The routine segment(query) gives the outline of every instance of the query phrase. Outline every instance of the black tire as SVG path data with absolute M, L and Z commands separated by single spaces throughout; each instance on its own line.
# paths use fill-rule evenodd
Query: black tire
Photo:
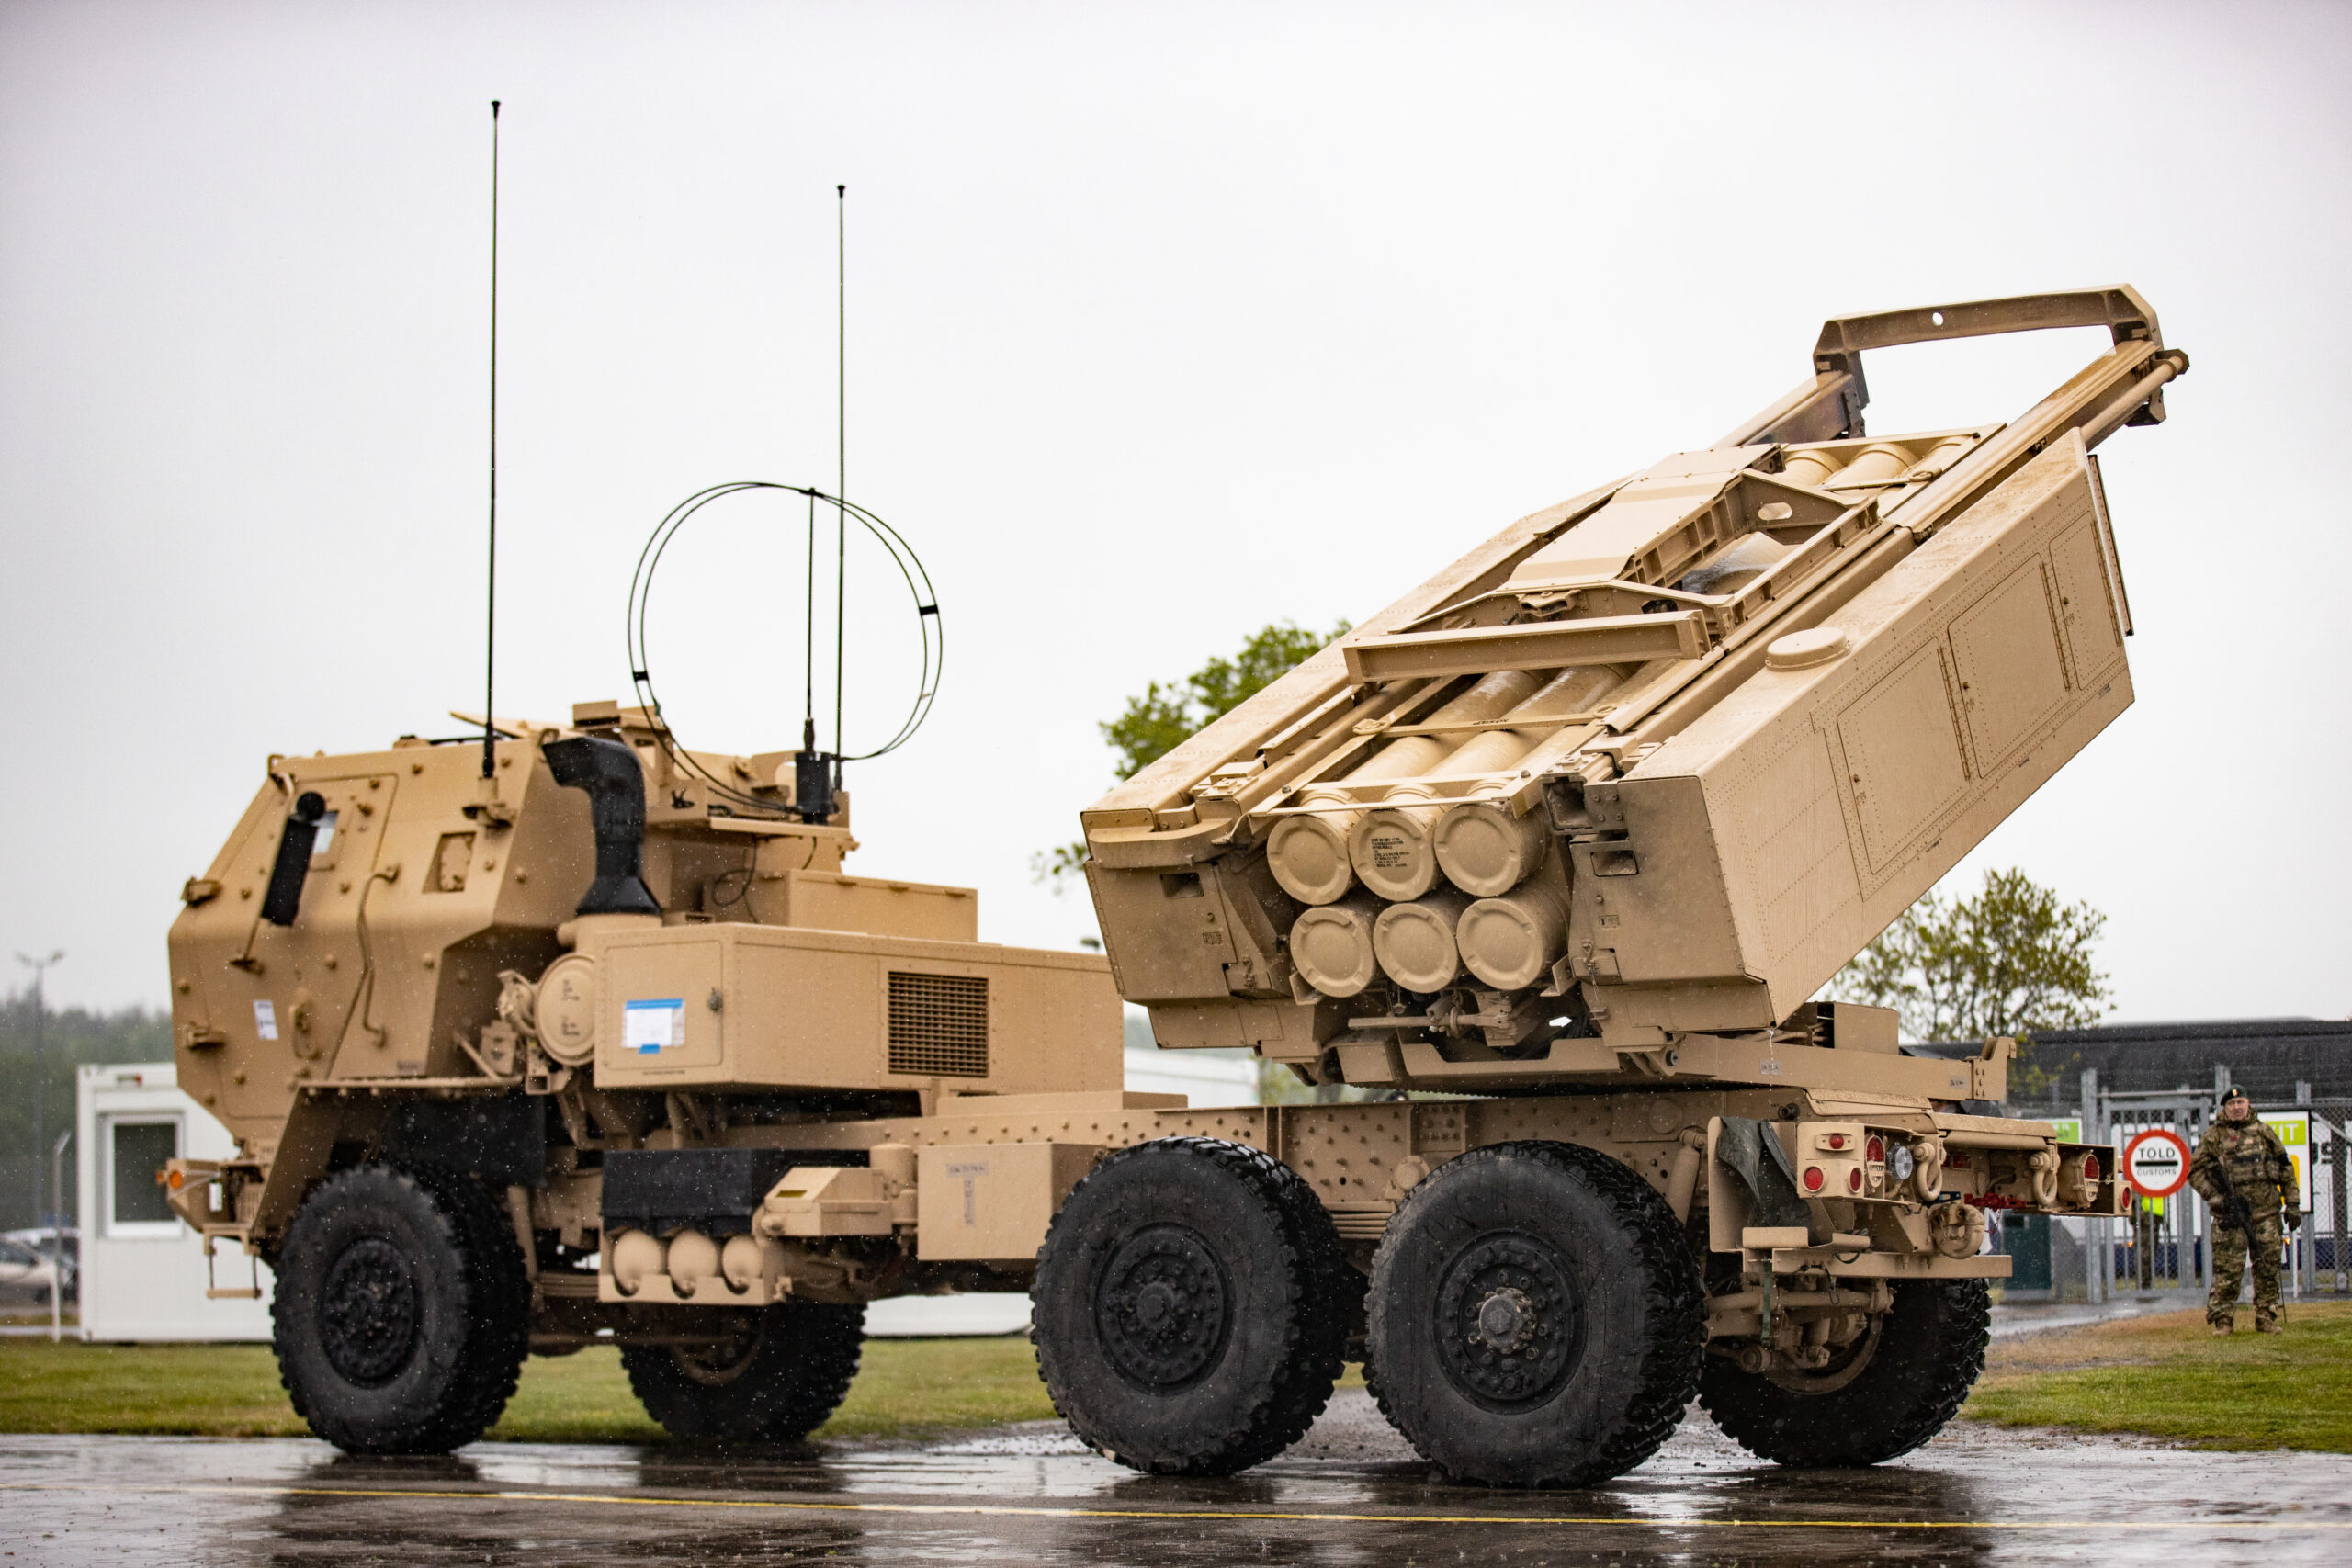
M 1747 1373 L 1728 1359 L 1711 1358 L 1700 1382 L 1700 1402 L 1724 1434 L 1760 1458 L 1794 1468 L 1858 1467 L 1875 1464 L 1910 1451 L 1928 1440 L 1954 1416 L 1983 1368 L 1989 1334 L 1989 1293 L 1983 1280 L 1910 1281 L 1895 1285 L 1893 1309 L 1857 1348 L 1856 1357 L 1819 1373 Z
M 332 1175 L 311 1193 L 295 1215 L 277 1260 L 273 1311 L 275 1346 L 283 1382 L 296 1410 L 320 1437 L 352 1453 L 438 1453 L 470 1442 L 494 1423 L 513 1393 L 527 1348 L 528 1285 L 509 1223 L 470 1178 L 426 1168 L 369 1163 Z
M 1039 1256 L 1033 1291 L 1033 1336 L 1040 1371 L 1056 1407 L 1082 1439 L 1122 1464 L 1154 1474 L 1227 1475 L 1263 1461 L 1297 1440 L 1323 1410 L 1341 1369 L 1353 1288 L 1329 1215 L 1296 1172 L 1247 1145 L 1182 1137 L 1135 1145 L 1109 1156 L 1074 1189 L 1055 1217 Z
M 797 1442 L 825 1422 L 844 1399 L 860 1364 L 864 1334 L 865 1306 L 788 1302 L 761 1308 L 696 1317 L 724 1337 L 714 1346 L 625 1345 L 620 1354 L 633 1390 L 649 1414 L 675 1438 L 741 1441 Z
M 1547 1141 L 1489 1145 L 1451 1160 L 1412 1189 L 1389 1225 L 1374 1261 L 1369 1303 L 1367 1378 L 1384 1414 L 1423 1456 L 1454 1479 L 1500 1485 L 1586 1486 L 1608 1480 L 1648 1459 L 1679 1423 L 1699 1377 L 1705 1337 L 1702 1283 L 1681 1226 L 1658 1193 L 1625 1165 L 1591 1149 Z

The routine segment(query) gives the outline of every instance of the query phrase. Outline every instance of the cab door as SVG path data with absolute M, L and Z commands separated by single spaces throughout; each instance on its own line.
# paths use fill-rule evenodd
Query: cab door
M 399 779 L 390 773 L 360 773 L 338 777 L 298 777 L 285 810 L 259 813 L 229 857 L 219 902 L 232 900 L 246 922 L 242 952 L 226 965 L 204 965 L 196 976 L 205 986 L 208 1017 L 222 1038 L 216 1093 L 229 1117 L 281 1116 L 290 1087 L 325 1077 L 339 1043 L 359 1024 L 355 1013 L 368 982 L 368 956 L 362 928 L 365 910 L 382 892 L 373 874 Z M 305 793 L 316 793 L 323 802 L 293 922 L 282 928 L 262 918 L 260 910 L 292 804 Z

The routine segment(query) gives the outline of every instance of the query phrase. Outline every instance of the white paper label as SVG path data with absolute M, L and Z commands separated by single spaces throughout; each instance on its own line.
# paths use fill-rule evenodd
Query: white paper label
M 266 1041 L 274 1041 L 279 1038 L 273 1002 L 267 999 L 256 999 L 253 1004 L 256 1029 L 260 1039 Z
M 625 1003 L 623 1047 L 626 1051 L 651 1055 L 666 1049 L 680 1048 L 685 1044 L 684 1005 L 683 998 L 635 999 Z

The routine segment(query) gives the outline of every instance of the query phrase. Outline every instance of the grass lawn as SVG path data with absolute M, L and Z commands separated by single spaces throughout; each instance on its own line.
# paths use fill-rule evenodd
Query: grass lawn
M 2213 1448 L 2352 1452 L 2352 1303 L 2290 1305 L 2286 1334 L 2210 1338 L 2199 1312 L 2164 1314 L 1997 1344 L 1963 1415 L 1989 1423 L 2143 1434 Z M 258 1345 L 108 1346 L 0 1338 L 0 1431 L 254 1436 L 304 1436 L 281 1388 L 269 1348 Z M 1053 1416 L 1025 1338 L 869 1340 L 848 1400 L 817 1436 L 821 1438 L 899 1438 Z M 492 1441 L 662 1442 L 666 1437 L 635 1402 L 615 1349 L 602 1347 L 562 1358 L 532 1358 Z M 1361 1385 L 1361 1370 L 1350 1367 L 1342 1386 Z
M 14 1338 L 0 1341 L 0 1431 L 253 1436 L 308 1435 L 285 1397 L 269 1347 L 257 1345 L 111 1346 Z M 819 1438 L 899 1438 L 1054 1416 L 1025 1337 L 868 1341 L 850 1395 Z M 565 1358 L 532 1358 L 491 1440 L 660 1442 L 666 1438 L 632 1395 L 616 1349 L 597 1347 Z
M 2098 1432 L 2144 1434 L 2209 1448 L 2233 1450 L 2291 1449 L 2352 1453 L 2352 1303 L 2288 1304 L 2284 1334 L 2260 1337 L 2250 1330 L 2251 1308 L 2241 1308 L 2238 1332 L 2226 1340 L 2210 1337 L 2200 1310 L 2119 1320 L 2084 1330 L 1996 1343 L 1963 1415 L 2001 1425 L 2063 1427 Z

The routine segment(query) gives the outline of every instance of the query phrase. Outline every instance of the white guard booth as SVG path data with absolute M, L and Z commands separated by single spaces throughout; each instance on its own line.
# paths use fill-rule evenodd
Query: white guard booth
M 170 1212 L 154 1177 L 172 1157 L 226 1158 L 234 1153 L 233 1141 L 221 1124 L 176 1087 L 175 1066 L 163 1064 L 80 1067 L 76 1103 L 81 1337 L 89 1341 L 269 1340 L 270 1272 L 230 1244 L 220 1247 L 213 1266 L 220 1287 L 260 1287 L 261 1298 L 209 1299 L 207 1265 L 200 1237 Z

